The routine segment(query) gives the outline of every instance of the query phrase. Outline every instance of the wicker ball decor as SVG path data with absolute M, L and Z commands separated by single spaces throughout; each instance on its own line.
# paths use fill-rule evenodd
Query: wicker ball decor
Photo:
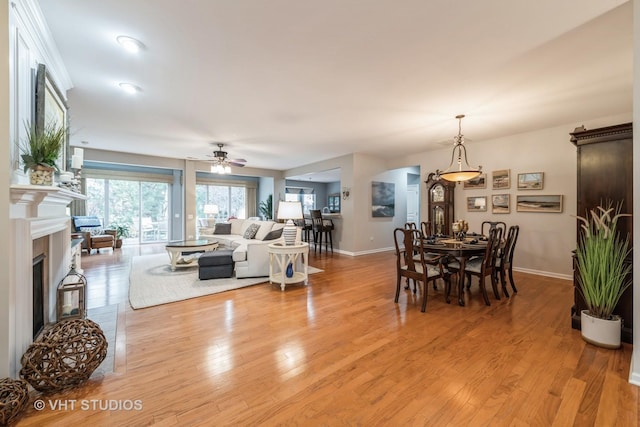
M 86 381 L 106 357 L 108 343 L 99 325 L 88 319 L 74 319 L 63 321 L 56 324 L 50 329 L 46 331 L 33 343 L 29 347 L 21 359 L 22 368 L 19 375 L 37 390 L 44 393 L 56 392 L 76 386 Z
M 29 401 L 29 392 L 27 382 L 19 379 L 3 378 L 5 379 L 0 379 L 0 425 L 6 425 L 20 413 L 25 409 Z

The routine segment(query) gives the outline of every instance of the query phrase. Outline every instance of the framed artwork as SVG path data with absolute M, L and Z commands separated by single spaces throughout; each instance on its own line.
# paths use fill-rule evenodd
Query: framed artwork
M 510 194 L 493 194 L 492 197 L 492 214 L 505 214 L 510 213 Z
M 466 181 L 463 182 L 463 188 L 466 189 L 485 189 L 486 187 L 486 174 L 482 172 L 479 176 L 473 179 Z
M 522 173 L 518 174 L 517 190 L 539 190 L 543 189 L 544 172 L 533 172 L 531 173 Z
M 476 196 L 472 197 L 467 197 L 467 212 L 486 212 L 487 208 L 486 204 L 487 200 L 486 196 Z
M 520 212 L 534 212 L 557 213 L 561 213 L 563 210 L 563 195 L 517 195 L 517 206 L 516 210 Z
M 68 108 L 63 96 L 46 69 L 45 64 L 39 64 L 36 76 L 35 107 L 35 122 L 36 130 L 40 132 L 44 130 L 47 125 L 53 124 L 58 128 L 68 129 Z M 65 142 L 56 163 L 61 172 L 69 169 L 68 165 L 69 135 L 65 133 Z
M 510 189 L 510 169 L 504 169 L 502 170 L 497 170 L 492 172 L 492 189 L 496 190 L 501 189 Z
M 395 213 L 395 183 L 378 182 L 374 181 L 372 183 L 372 217 L 393 217 Z

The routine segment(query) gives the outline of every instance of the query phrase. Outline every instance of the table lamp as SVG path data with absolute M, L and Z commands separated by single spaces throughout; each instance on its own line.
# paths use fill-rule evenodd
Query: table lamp
M 285 241 L 285 245 L 294 245 L 297 233 L 297 228 L 292 220 L 297 219 L 303 219 L 302 207 L 300 202 L 295 202 L 279 201 L 277 217 L 280 220 L 286 220 L 286 224 L 283 230 L 283 236 Z
M 207 219 L 208 227 L 212 228 L 215 224 L 215 216 L 212 220 L 211 215 L 216 215 L 219 213 L 219 209 L 217 205 L 209 204 L 205 204 L 203 210 L 203 212 L 207 215 Z

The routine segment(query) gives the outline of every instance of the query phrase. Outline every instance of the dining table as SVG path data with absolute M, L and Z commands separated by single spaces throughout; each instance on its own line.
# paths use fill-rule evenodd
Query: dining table
M 423 238 L 422 243 L 423 249 L 428 252 L 451 255 L 459 262 L 460 268 L 459 276 L 457 281 L 458 289 L 458 302 L 460 306 L 465 306 L 463 295 L 464 273 L 467 260 L 475 256 L 483 256 L 486 250 L 487 241 L 485 236 L 477 235 L 468 235 L 461 240 L 450 236 L 441 236 L 433 238 Z M 446 302 L 450 304 L 450 286 L 448 286 L 445 297 Z

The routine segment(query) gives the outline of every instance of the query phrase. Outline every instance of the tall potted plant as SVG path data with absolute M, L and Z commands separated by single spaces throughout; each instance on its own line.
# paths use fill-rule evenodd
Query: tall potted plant
M 269 195 L 266 200 L 267 201 L 261 201 L 259 205 L 259 210 L 263 217 L 268 220 L 272 218 L 273 212 L 273 196 Z
M 60 169 L 56 163 L 65 142 L 65 129 L 52 123 L 48 123 L 42 131 L 37 131 L 32 127 L 25 125 L 27 132 L 27 141 L 23 144 L 21 157 L 24 165 L 24 172 L 30 171 L 30 183 L 36 185 L 53 185 L 53 175 L 55 171 Z
M 576 255 L 579 289 L 584 299 L 588 309 L 581 312 L 581 324 L 582 336 L 587 342 L 607 348 L 620 348 L 622 320 L 619 316 L 611 314 L 625 291 L 631 284 L 630 274 L 632 267 L 630 263 L 625 264 L 625 259 L 630 253 L 628 235 L 622 238 L 616 226 L 620 217 L 632 215 L 620 213 L 621 203 L 614 208 L 609 201 L 605 206 L 598 206 L 590 211 L 590 216 L 577 218 L 582 222 Z

